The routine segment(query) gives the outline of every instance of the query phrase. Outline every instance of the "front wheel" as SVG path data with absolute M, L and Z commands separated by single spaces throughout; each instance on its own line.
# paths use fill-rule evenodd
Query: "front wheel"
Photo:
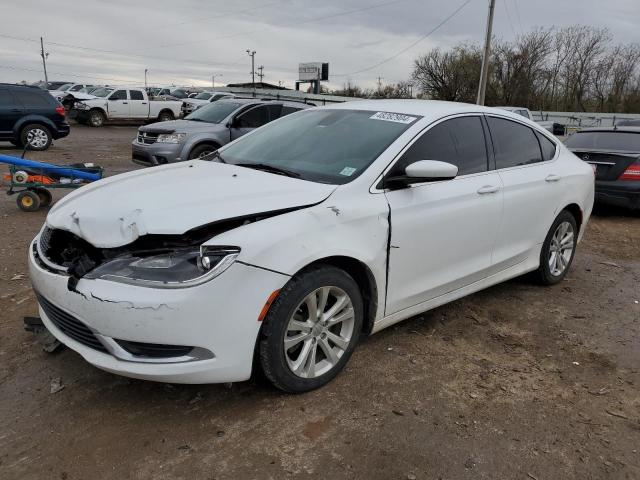
M 552 225 L 543 244 L 540 259 L 540 265 L 537 271 L 538 277 L 542 284 L 547 285 L 552 285 L 561 281 L 566 275 L 571 265 L 576 250 L 578 231 L 576 220 L 572 214 L 565 210 L 560 213 Z
M 89 116 L 88 122 L 91 127 L 99 127 L 103 126 L 106 120 L 106 116 L 105 115 L 102 111 L 96 109 L 90 111 Z
M 212 145 L 204 144 L 205 145 L 200 145 L 194 148 L 189 154 L 188 158 L 189 160 L 196 159 L 200 159 L 210 154 L 220 148 Z
M 350 357 L 359 339 L 363 320 L 363 300 L 358 286 L 351 276 L 339 269 L 331 266 L 320 266 L 295 275 L 281 290 L 266 316 L 259 341 L 260 364 L 266 376 L 276 387 L 291 393 L 300 393 L 316 389 L 332 380 L 342 369 Z

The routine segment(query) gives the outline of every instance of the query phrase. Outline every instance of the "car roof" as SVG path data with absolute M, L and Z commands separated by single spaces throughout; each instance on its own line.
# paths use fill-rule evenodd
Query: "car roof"
M 401 99 L 388 100 L 373 100 L 351 101 L 338 104 L 334 104 L 323 108 L 328 108 L 373 111 L 384 111 L 409 115 L 419 115 L 427 119 L 435 120 L 449 115 L 467 113 L 491 113 L 511 118 L 520 122 L 524 122 L 535 127 L 540 127 L 536 123 L 529 120 L 522 116 L 508 111 L 493 107 L 487 107 L 468 103 L 433 100 Z
M 613 127 L 594 127 L 582 128 L 575 133 L 594 132 L 610 132 L 633 133 L 640 133 L 640 127 L 636 126 L 617 126 Z
M 280 104 L 288 106 L 294 106 L 304 108 L 309 108 L 315 105 L 306 104 L 302 102 L 294 101 L 272 99 L 262 99 L 242 97 L 227 98 L 229 99 L 224 98 L 216 101 L 216 103 L 221 102 L 225 103 L 230 102 L 230 103 L 251 104 Z

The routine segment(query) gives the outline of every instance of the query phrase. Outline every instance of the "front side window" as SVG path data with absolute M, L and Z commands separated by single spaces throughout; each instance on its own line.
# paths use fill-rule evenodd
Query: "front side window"
M 421 160 L 436 160 L 453 164 L 458 167 L 458 176 L 487 171 L 488 165 L 485 137 L 480 117 L 474 116 L 468 116 L 451 119 L 438 124 L 430 129 L 414 142 L 391 170 L 389 176 L 404 175 L 407 166 Z
M 490 129 L 494 149 L 496 168 L 501 169 L 531 164 L 543 161 L 542 160 L 540 145 L 533 130 L 527 126 L 508 120 L 500 118 L 488 116 L 487 119 Z
M 136 90 L 130 90 L 129 92 L 131 101 L 132 100 L 143 100 L 144 98 L 142 91 Z
M 323 109 L 321 110 L 307 110 L 282 118 L 259 129 L 220 150 L 221 161 L 232 164 L 259 165 L 285 170 L 304 180 L 337 185 L 348 183 L 360 175 L 403 133 L 421 117 L 369 111 L 338 109 Z M 403 117 L 404 121 L 384 120 L 385 116 Z
M 126 90 L 117 90 L 108 98 L 111 100 L 127 100 L 127 95 Z
M 259 106 L 239 115 L 234 122 L 234 128 L 257 128 L 269 122 L 269 114 L 267 106 Z

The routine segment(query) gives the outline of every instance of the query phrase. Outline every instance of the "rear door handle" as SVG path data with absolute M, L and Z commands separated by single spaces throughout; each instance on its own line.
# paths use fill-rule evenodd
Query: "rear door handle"
M 478 195 L 479 194 L 489 194 L 497 192 L 500 188 L 498 186 L 486 185 L 477 190 Z
M 546 182 L 556 182 L 560 180 L 561 178 L 560 176 L 553 174 L 549 174 L 545 179 Z
M 140 104 L 145 105 L 147 104 L 147 102 L 143 102 Z
M 128 104 L 128 102 L 122 102 L 122 104 Z

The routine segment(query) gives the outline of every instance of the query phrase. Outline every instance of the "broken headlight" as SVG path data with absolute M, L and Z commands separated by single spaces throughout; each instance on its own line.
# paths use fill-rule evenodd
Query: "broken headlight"
M 156 288 L 183 288 L 198 285 L 218 276 L 233 264 L 240 251 L 237 247 L 202 246 L 198 249 L 183 249 L 152 255 L 141 256 L 133 254 L 117 257 L 99 266 L 87 274 L 84 278 L 91 279 L 101 279 L 140 286 Z

